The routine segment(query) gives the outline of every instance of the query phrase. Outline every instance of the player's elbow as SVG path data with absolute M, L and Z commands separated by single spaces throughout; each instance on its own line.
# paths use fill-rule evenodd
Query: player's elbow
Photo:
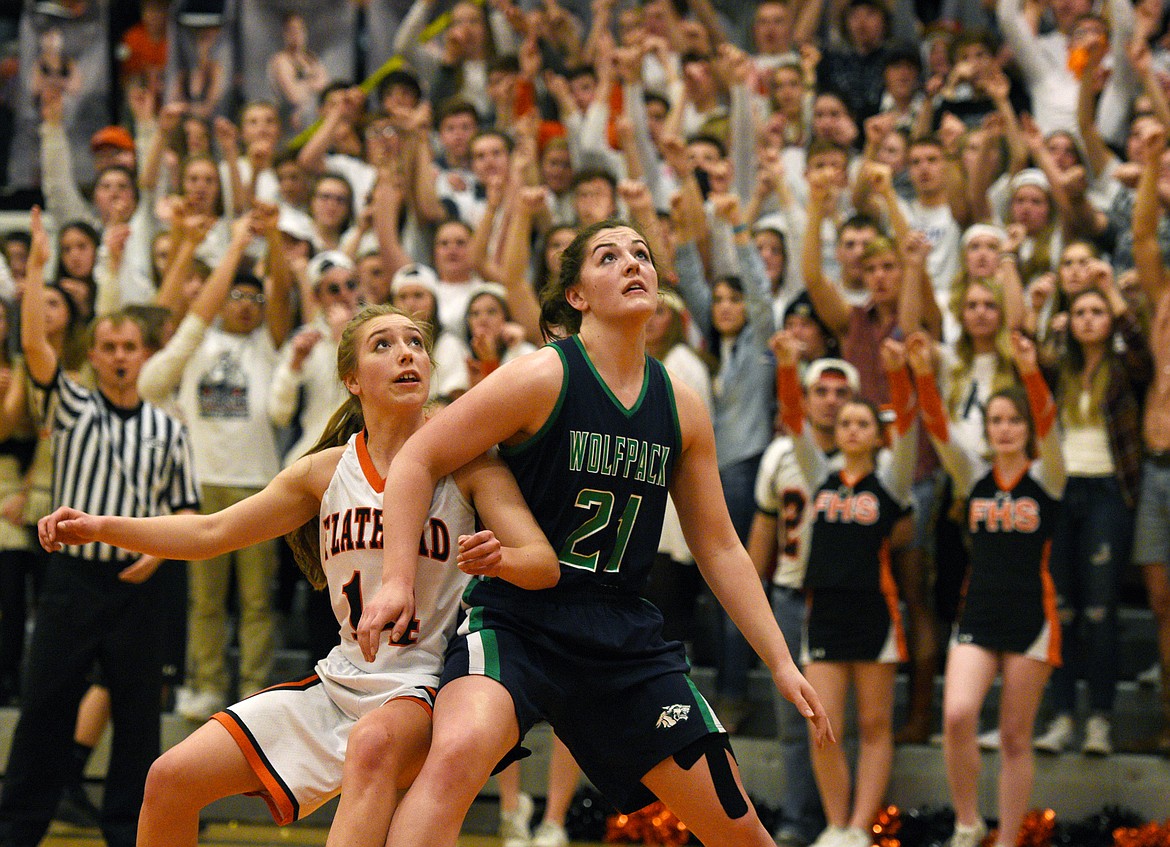
M 560 564 L 552 548 L 545 545 L 538 545 L 544 549 L 530 551 L 530 555 L 523 569 L 522 581 L 516 582 L 522 587 L 529 590 L 541 590 L 554 587 L 559 581 L 560 575 Z
M 534 587 L 538 589 L 546 589 L 554 587 L 558 584 L 560 576 L 560 567 L 559 562 L 554 558 L 549 561 L 542 564 L 538 570 L 536 575 L 538 584 Z

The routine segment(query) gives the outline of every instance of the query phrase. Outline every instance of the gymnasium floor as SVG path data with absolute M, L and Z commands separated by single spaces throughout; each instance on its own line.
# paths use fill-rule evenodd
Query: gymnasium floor
M 280 847 L 284 845 L 306 845 L 310 847 L 319 847 L 326 842 L 327 830 L 321 827 L 295 826 L 282 828 L 271 825 L 249 823 L 233 824 L 216 823 L 208 825 L 201 835 L 199 844 L 208 847 Z M 41 847 L 105 847 L 98 831 L 54 823 L 47 838 L 41 842 Z M 459 847 L 498 847 L 500 841 L 496 836 L 474 835 L 463 835 L 459 841 Z M 602 847 L 602 845 L 576 844 L 572 847 Z
M 327 832 L 326 828 L 305 826 L 281 828 L 274 825 L 252 824 L 218 824 L 210 824 L 201 835 L 199 844 L 211 847 L 262 847 L 266 845 L 311 845 L 315 847 L 325 844 Z M 105 847 L 97 829 L 80 828 L 54 822 L 47 838 L 42 841 L 42 847 Z M 461 847 L 486 847 L 488 839 L 482 839 L 479 843 L 461 842 Z

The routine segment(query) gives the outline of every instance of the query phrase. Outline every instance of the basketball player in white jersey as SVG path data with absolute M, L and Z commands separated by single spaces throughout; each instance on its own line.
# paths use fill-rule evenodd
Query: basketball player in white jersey
M 197 845 L 199 811 L 213 800 L 236 794 L 257 794 L 267 802 L 275 820 L 282 825 L 309 814 L 344 788 L 338 818 L 327 844 L 383 845 L 398 794 L 418 773 L 429 746 L 431 711 L 446 642 L 454 628 L 462 589 L 471 578 L 499 578 L 529 589 L 551 587 L 559 577 L 558 559 L 531 515 L 509 471 L 493 456 L 484 455 L 439 482 L 419 546 L 419 567 L 414 589 L 419 608 L 406 637 L 385 644 L 374 661 L 365 661 L 354 637 L 363 602 L 381 586 L 384 474 L 401 444 L 423 424 L 431 368 L 426 335 L 411 319 L 389 306 L 367 307 L 348 324 L 339 343 L 338 373 L 352 395 L 330 422 L 315 448 L 276 477 L 263 491 L 216 514 L 137 519 L 92 516 L 66 507 L 41 520 L 39 533 L 46 550 L 98 539 L 128 549 L 176 559 L 197 560 L 288 532 L 302 570 L 316 587 L 328 588 L 340 628 L 340 642 L 307 679 L 268 688 L 219 713 L 152 765 L 138 829 L 138 845 Z M 476 532 L 476 514 L 487 529 Z

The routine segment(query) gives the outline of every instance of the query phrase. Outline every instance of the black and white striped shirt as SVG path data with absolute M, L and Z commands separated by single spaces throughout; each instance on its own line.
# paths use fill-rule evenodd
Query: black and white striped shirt
M 199 500 L 189 439 L 185 425 L 148 402 L 129 410 L 113 406 L 99 391 L 85 388 L 59 370 L 51 387 L 36 386 L 45 395 L 42 406 L 51 429 L 53 456 L 53 507 L 67 506 L 98 515 L 145 517 L 169 513 L 182 509 L 198 509 Z M 92 561 L 132 562 L 139 555 L 102 543 L 63 547 L 64 554 Z

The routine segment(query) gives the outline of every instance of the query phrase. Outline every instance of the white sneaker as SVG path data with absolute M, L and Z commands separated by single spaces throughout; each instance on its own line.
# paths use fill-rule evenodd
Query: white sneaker
M 534 808 L 533 798 L 521 791 L 518 796 L 516 809 L 508 812 L 501 810 L 498 830 L 498 834 L 502 841 L 502 847 L 528 847 L 531 843 L 530 823 Z
M 986 836 L 988 831 L 985 822 L 981 818 L 975 825 L 967 826 L 956 822 L 952 836 L 946 843 L 946 847 L 979 847 Z
M 1074 724 L 1071 716 L 1062 714 L 1054 718 L 1050 723 L 1045 733 L 1034 740 L 1034 748 L 1038 751 L 1050 754 L 1060 754 L 1071 746 L 1075 732 Z
M 873 841 L 871 832 L 867 830 L 855 827 L 849 827 L 843 831 L 838 844 L 842 847 L 872 847 Z
M 1161 682 L 1161 668 L 1160 663 L 1156 662 L 1136 676 L 1136 682 L 1143 687 L 1155 688 L 1160 686 Z
M 174 690 L 174 706 L 173 710 L 177 713 L 180 708 L 184 708 L 190 701 L 193 697 L 195 692 L 186 686 L 181 686 Z
M 206 722 L 214 714 L 226 707 L 226 700 L 224 696 L 212 691 L 195 691 L 186 687 L 181 687 L 176 693 L 175 712 L 189 721 L 200 723 Z
M 1082 746 L 1082 753 L 1086 755 L 1101 756 L 1108 756 L 1112 754 L 1113 750 L 1110 737 L 1111 733 L 1111 724 L 1109 719 L 1102 715 L 1093 715 L 1086 722 L 1084 740 Z
M 847 827 L 839 827 L 829 824 L 809 847 L 842 847 L 842 839 L 847 831 Z
M 563 825 L 548 821 L 544 821 L 538 826 L 531 843 L 532 847 L 567 847 L 569 840 L 567 833 Z
M 988 751 L 998 751 L 1001 745 L 1000 738 L 1000 731 L 996 728 L 982 733 L 978 735 L 978 745 L 981 750 Z

